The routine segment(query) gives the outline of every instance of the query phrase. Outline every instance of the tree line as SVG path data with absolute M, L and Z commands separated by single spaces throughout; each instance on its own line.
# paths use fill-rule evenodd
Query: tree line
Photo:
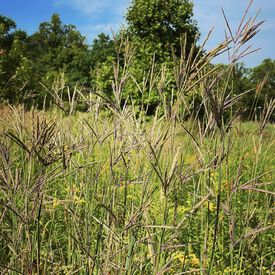
M 153 1 L 133 0 L 126 14 L 127 27 L 111 37 L 103 32 L 96 37 L 91 45 L 87 43 L 86 38 L 72 25 L 63 24 L 58 14 L 53 14 L 49 22 L 42 22 L 35 33 L 29 35 L 24 31 L 17 28 L 15 21 L 8 17 L 0 15 L 0 103 L 35 105 L 39 107 L 48 106 L 52 100 L 47 91 L 59 75 L 63 74 L 68 87 L 81 86 L 91 90 L 99 90 L 108 97 L 113 97 L 112 86 L 115 82 L 114 67 L 115 62 L 120 66 L 131 65 L 131 71 L 135 78 L 125 84 L 123 98 L 124 102 L 129 98 L 138 107 L 145 102 L 148 106 L 147 113 L 152 114 L 159 102 L 159 92 L 152 90 L 149 94 L 145 92 L 142 94 L 139 88 L 149 74 L 156 71 L 160 72 L 164 67 L 168 75 L 173 73 L 173 65 L 176 58 L 188 59 L 188 53 L 192 50 L 199 51 L 198 47 L 192 47 L 199 36 L 199 28 L 193 18 L 193 3 L 186 0 Z M 247 93 L 241 100 L 241 104 L 244 108 L 240 115 L 245 119 L 251 118 L 251 106 L 259 114 L 270 99 L 274 98 L 275 82 L 275 60 L 266 59 L 260 65 L 253 68 L 247 68 L 242 64 L 235 64 L 231 88 L 235 94 L 240 94 L 248 90 L 254 90 L 264 81 L 264 85 L 258 93 Z M 170 100 L 176 83 L 167 81 L 165 88 L 165 94 Z M 196 100 L 201 101 L 200 95 Z

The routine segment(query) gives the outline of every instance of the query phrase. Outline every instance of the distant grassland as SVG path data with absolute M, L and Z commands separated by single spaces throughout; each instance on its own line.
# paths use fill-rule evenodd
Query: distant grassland
M 261 132 L 259 122 L 236 122 L 224 136 L 214 127 L 204 132 L 197 121 L 190 120 L 186 122 L 166 121 L 157 115 L 149 120 L 141 116 L 137 117 L 128 107 L 119 112 L 108 115 L 95 112 L 65 116 L 58 111 L 45 112 L 36 110 L 26 111 L 22 108 L 5 108 L 1 110 L 0 130 L 0 271 L 4 274 L 213 274 L 274 274 L 274 228 L 274 201 L 275 127 L 269 123 Z

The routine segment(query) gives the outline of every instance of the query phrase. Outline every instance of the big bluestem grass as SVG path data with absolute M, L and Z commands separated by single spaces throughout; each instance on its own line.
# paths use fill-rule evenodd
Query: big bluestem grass
M 1 108 L 0 165 L 0 274 L 265 274 L 274 272 L 274 128 L 267 120 L 274 109 L 274 100 L 268 104 L 261 118 L 255 122 L 241 122 L 238 118 L 238 110 L 234 107 L 242 95 L 235 96 L 229 88 L 235 62 L 252 50 L 247 44 L 257 31 L 260 24 L 244 16 L 235 35 L 225 16 L 228 33 L 226 40 L 212 50 L 201 55 L 203 47 L 195 52 L 195 43 L 188 55 L 183 40 L 181 57 L 174 56 L 173 65 L 174 95 L 169 97 L 163 92 L 169 84 L 171 76 L 164 65 L 158 70 L 153 60 L 152 67 L 140 84 L 131 69 L 135 51 L 128 40 L 117 41 L 118 58 L 114 65 L 113 97 L 108 97 L 99 90 L 90 91 L 77 87 L 72 91 L 68 90 L 62 76 L 50 92 L 56 107 L 50 111 L 26 110 L 22 107 Z M 141 110 L 137 110 L 128 97 L 123 103 L 122 98 L 127 81 L 133 81 L 142 95 L 156 89 L 160 97 L 159 106 L 151 120 L 145 116 L 148 106 L 146 102 L 141 103 Z M 223 52 L 227 52 L 232 63 L 226 67 L 211 67 L 211 60 Z M 192 102 L 186 100 L 186 96 L 193 93 L 201 94 L 203 99 L 199 106 L 192 110 Z M 76 112 L 77 101 L 87 104 L 88 113 Z M 62 97 L 66 89 L 68 101 L 64 102 Z M 198 116 L 200 109 L 204 109 L 204 117 Z M 124 51 L 125 59 L 121 60 L 120 51 Z

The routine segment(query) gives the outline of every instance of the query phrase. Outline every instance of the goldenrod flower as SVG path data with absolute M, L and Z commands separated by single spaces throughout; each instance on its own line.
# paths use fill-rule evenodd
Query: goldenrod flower
M 200 261 L 199 260 L 196 256 L 195 254 L 191 254 L 189 255 L 190 257 L 190 262 L 193 267 L 198 267 L 200 265 Z

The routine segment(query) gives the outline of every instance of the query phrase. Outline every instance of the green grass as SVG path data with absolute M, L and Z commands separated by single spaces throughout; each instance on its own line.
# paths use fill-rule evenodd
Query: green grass
M 131 61 L 135 51 L 125 42 L 119 47 L 117 64 L 114 64 L 113 93 L 109 99 L 97 86 L 93 92 L 77 87 L 71 91 L 62 80 L 56 81 L 50 93 L 52 102 L 65 112 L 52 109 L 47 112 L 34 110 L 25 111 L 23 107 L 1 108 L 0 119 L 0 269 L 1 274 L 229 274 L 275 274 L 274 251 L 275 236 L 274 231 L 274 182 L 275 126 L 268 123 L 275 106 L 275 101 L 267 102 L 257 122 L 239 122 L 238 115 L 242 108 L 240 99 L 245 93 L 236 95 L 232 82 L 235 64 L 242 57 L 254 51 L 246 44 L 257 32 L 260 25 L 255 23 L 255 18 L 246 18 L 247 11 L 236 31 L 232 31 L 227 20 L 228 34 L 224 42 L 207 52 L 194 44 L 186 57 L 186 44 L 183 45 L 183 55 L 179 58 L 174 57 L 173 73 L 168 73 L 164 64 L 156 66 L 154 59 L 151 69 L 144 73 L 144 80 L 139 84 Z M 150 104 L 142 96 L 159 95 L 158 106 L 155 116 L 150 118 L 144 115 Z M 231 64 L 227 66 L 211 66 L 211 60 L 225 51 L 229 54 Z M 127 87 L 129 80 L 131 85 L 135 84 L 140 92 L 141 104 L 139 109 L 131 100 L 131 94 Z M 78 103 L 90 110 L 86 113 L 76 113 Z M 260 94 L 260 82 L 255 91 L 255 98 Z M 62 101 L 64 94 L 68 94 L 68 102 Z M 196 97 L 201 102 L 197 108 Z M 204 117 L 198 117 L 201 110 Z M 251 111 L 251 118 L 256 116 Z
M 274 256 L 274 140 L 275 130 L 274 125 L 268 125 L 260 135 L 258 122 L 236 123 L 222 139 L 219 131 L 214 130 L 202 138 L 194 122 L 172 123 L 156 118 L 149 121 L 137 120 L 133 114 L 115 114 L 111 117 L 77 113 L 66 117 L 58 112 L 28 112 L 20 109 L 7 109 L 1 110 L 0 231 L 0 271 L 5 274 L 130 274 L 273 274 Z

